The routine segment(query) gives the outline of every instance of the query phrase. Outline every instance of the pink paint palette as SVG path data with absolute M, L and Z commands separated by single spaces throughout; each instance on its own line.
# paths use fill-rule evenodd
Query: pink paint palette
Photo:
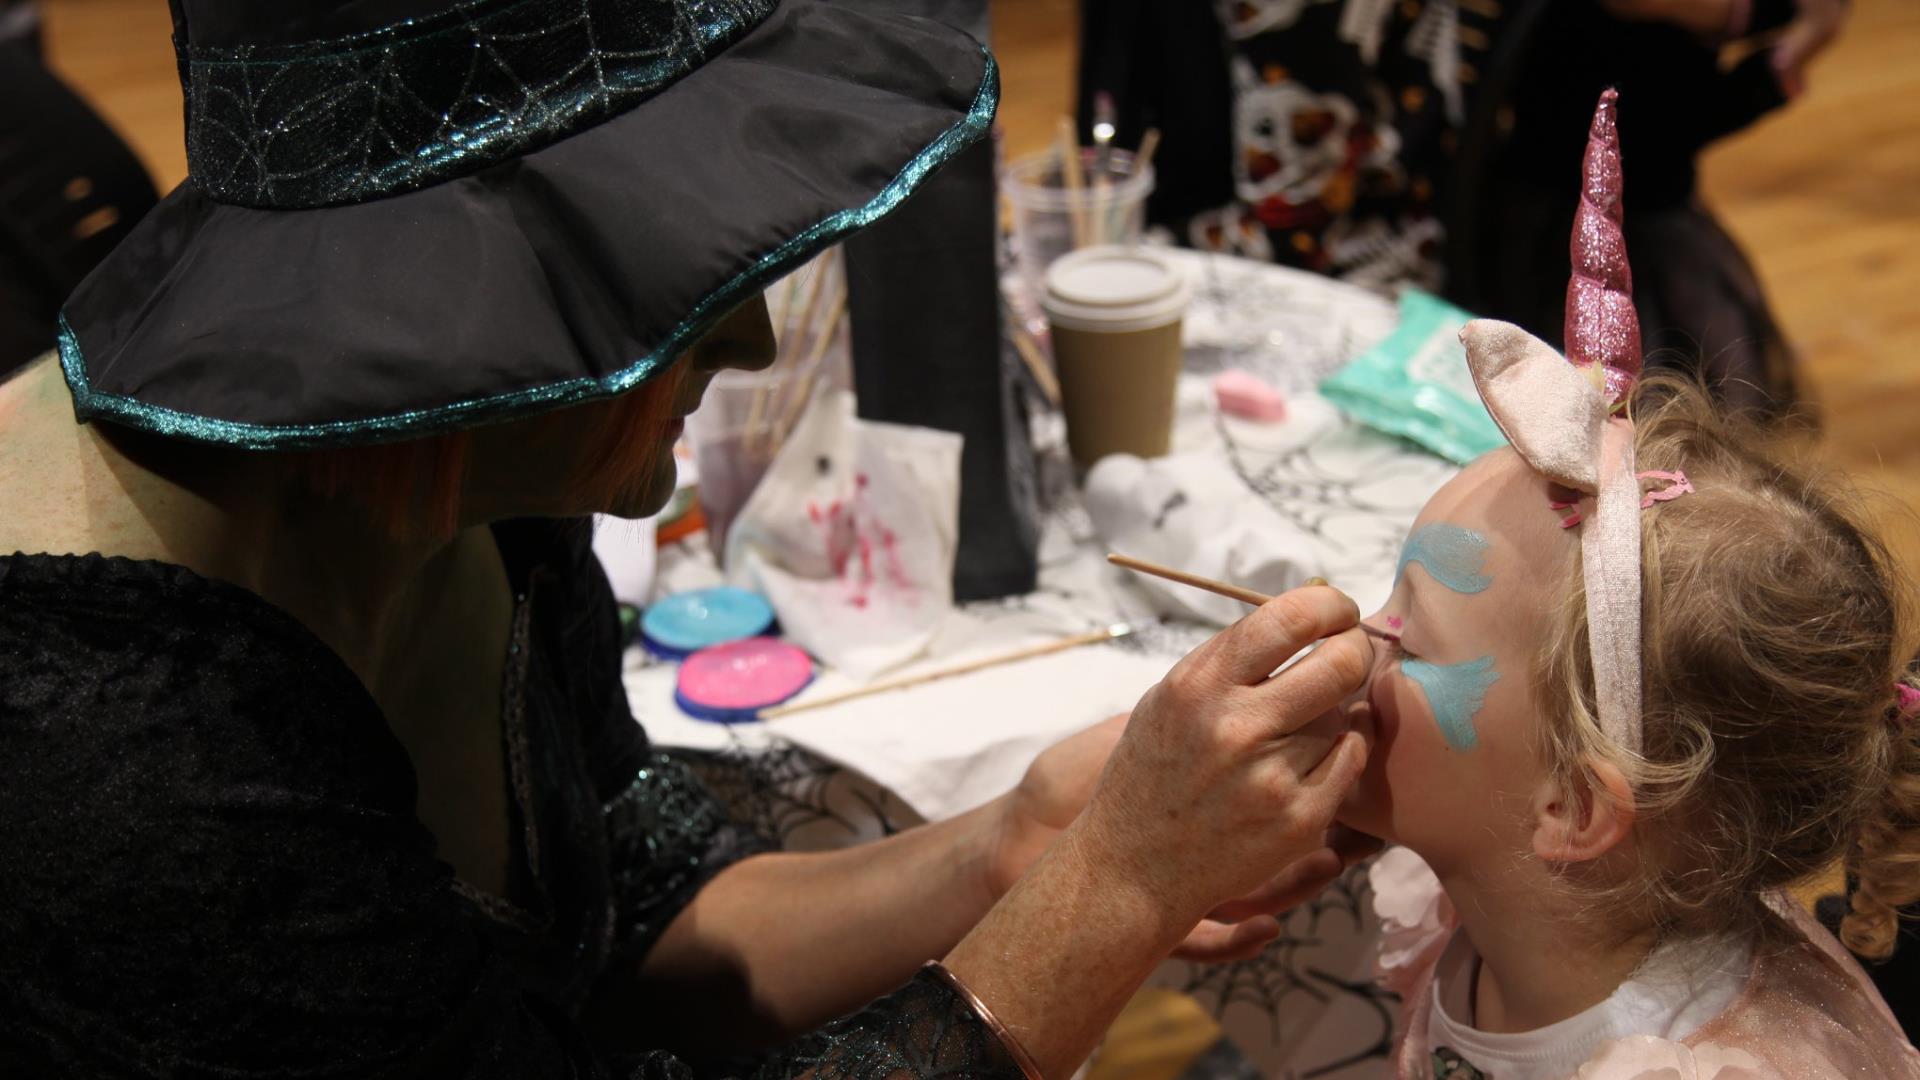
M 702 649 L 689 656 L 679 669 L 675 701 L 690 717 L 722 723 L 735 723 L 756 720 L 760 710 L 788 701 L 811 683 L 814 675 L 812 661 L 805 652 L 790 644 L 766 637 L 757 637 Z

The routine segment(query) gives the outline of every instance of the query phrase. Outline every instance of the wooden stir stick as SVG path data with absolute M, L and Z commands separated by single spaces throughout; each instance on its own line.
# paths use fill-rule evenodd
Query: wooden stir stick
M 1266 604 L 1272 597 L 1255 591 L 1124 555 L 1111 553 L 1106 557 L 1109 563 L 1127 569 L 1202 589 L 1255 606 Z M 1400 636 L 1373 627 L 1363 622 L 1358 624 L 1363 631 L 1376 638 L 1391 642 L 1399 642 Z M 1324 579 L 1309 579 L 1308 584 L 1325 584 Z
M 891 679 L 835 694 L 763 710 L 759 719 L 770 720 L 881 693 L 898 690 L 1006 664 L 1056 653 L 1086 645 L 1109 641 L 1132 633 L 1134 628 L 1124 623 L 1117 623 L 1097 631 L 1066 637 L 933 671 Z

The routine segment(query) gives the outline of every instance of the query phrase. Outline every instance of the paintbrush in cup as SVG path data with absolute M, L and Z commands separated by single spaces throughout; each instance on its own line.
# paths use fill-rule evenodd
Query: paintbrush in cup
M 1085 195 L 1086 177 L 1076 130 L 1070 117 L 1063 116 L 1058 119 L 1056 134 L 1056 151 L 1059 157 L 1073 246 L 1075 249 L 1089 245 L 1090 234 Z
M 1117 553 L 1111 553 L 1106 557 L 1109 563 L 1130 570 L 1202 589 L 1255 606 L 1261 606 L 1273 598 L 1268 595 L 1249 589 L 1178 570 Z M 1364 632 L 1378 639 L 1397 643 L 1401 637 L 1362 622 L 1358 624 Z M 1321 578 L 1311 578 L 1306 585 L 1326 585 L 1326 581 Z

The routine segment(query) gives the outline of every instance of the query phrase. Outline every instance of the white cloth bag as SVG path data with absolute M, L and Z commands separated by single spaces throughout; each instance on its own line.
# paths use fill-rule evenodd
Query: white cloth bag
M 952 580 L 957 548 L 962 438 L 958 434 L 856 418 L 852 394 L 834 391 L 817 396 L 728 531 L 726 562 L 730 583 L 762 592 L 774 606 L 785 635 L 830 667 L 865 680 L 921 655 L 952 608 Z

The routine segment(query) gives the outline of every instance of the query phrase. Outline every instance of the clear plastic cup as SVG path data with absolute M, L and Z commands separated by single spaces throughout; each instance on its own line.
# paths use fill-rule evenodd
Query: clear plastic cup
M 1044 295 L 1045 271 L 1056 259 L 1079 248 L 1109 244 L 1138 244 L 1143 233 L 1145 203 L 1155 184 L 1151 165 L 1136 175 L 1134 155 L 1124 150 L 1110 150 L 1103 169 L 1097 149 L 1080 148 L 1085 184 L 1077 191 L 1068 188 L 1058 153 L 1048 151 L 1016 159 L 1005 168 L 1000 185 L 1012 209 L 1013 245 L 1021 280 L 1031 298 Z

